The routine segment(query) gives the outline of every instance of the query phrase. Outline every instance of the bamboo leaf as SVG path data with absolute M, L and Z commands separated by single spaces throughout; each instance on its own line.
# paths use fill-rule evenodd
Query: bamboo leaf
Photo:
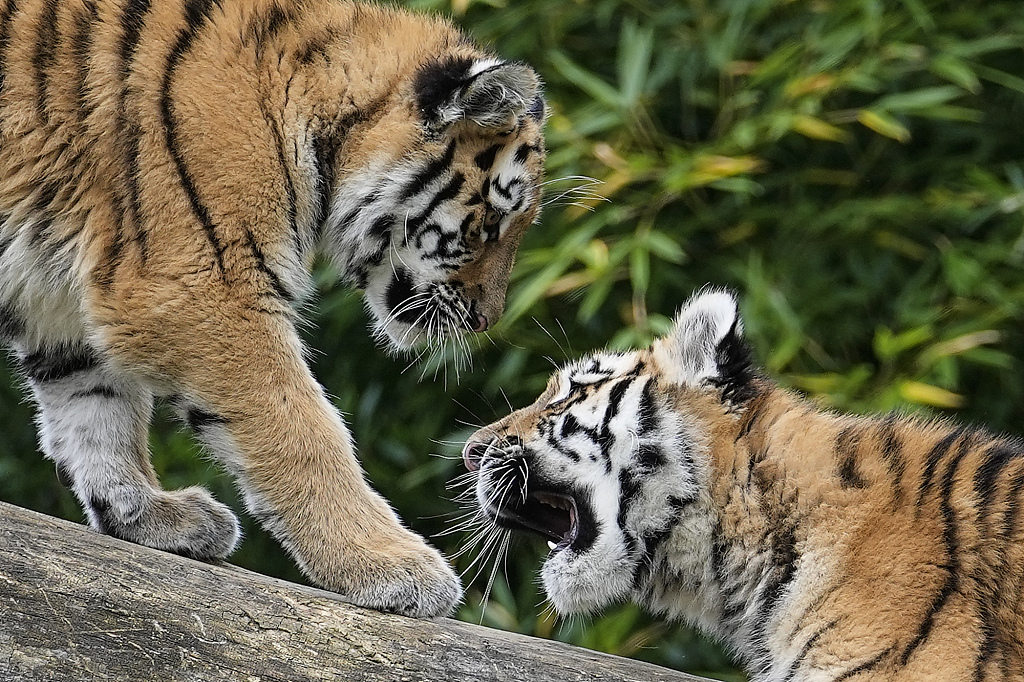
M 898 390 L 901 397 L 909 402 L 934 407 L 950 409 L 962 407 L 966 402 L 963 396 L 939 387 L 917 381 L 904 381 L 899 384 Z
M 798 114 L 793 119 L 793 129 L 809 138 L 828 141 L 834 141 L 838 142 L 845 141 L 849 138 L 849 133 L 838 127 L 813 116 L 802 114 Z
M 887 114 L 869 110 L 861 110 L 857 116 L 857 120 L 862 124 L 877 133 L 903 143 L 909 142 L 911 135 L 908 129 L 892 117 Z

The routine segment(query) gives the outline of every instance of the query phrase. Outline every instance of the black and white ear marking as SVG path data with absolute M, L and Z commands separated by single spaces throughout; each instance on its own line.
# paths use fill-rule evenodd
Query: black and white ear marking
M 420 68 L 415 80 L 415 89 L 420 111 L 424 121 L 430 128 L 441 129 L 464 119 L 486 128 L 511 128 L 522 113 L 543 113 L 543 102 L 538 106 L 537 101 L 540 96 L 540 79 L 529 66 L 493 59 L 450 58 L 444 61 L 435 61 Z
M 742 322 L 739 317 L 735 297 L 727 291 L 708 289 L 693 296 L 681 309 L 676 318 L 675 326 L 669 336 L 656 342 L 653 351 L 658 362 L 669 379 L 678 384 L 696 387 L 708 382 L 723 389 L 723 398 L 730 400 L 743 400 L 748 392 L 743 389 L 751 383 L 752 375 L 749 350 L 742 339 Z

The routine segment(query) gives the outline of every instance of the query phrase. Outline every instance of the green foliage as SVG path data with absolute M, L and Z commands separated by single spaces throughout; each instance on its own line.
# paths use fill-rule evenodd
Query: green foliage
M 555 363 L 597 347 L 643 344 L 665 329 L 677 305 L 707 282 L 732 286 L 741 294 L 747 333 L 762 364 L 778 379 L 835 408 L 862 412 L 927 410 L 1019 434 L 1024 400 L 1024 17 L 1017 0 L 950 2 L 935 0 L 692 0 L 666 3 L 649 0 L 418 1 L 413 6 L 445 12 L 498 52 L 533 64 L 545 79 L 550 102 L 548 207 L 522 248 L 505 319 L 468 370 L 418 365 L 384 355 L 369 341 L 359 296 L 325 282 L 309 336 L 316 373 L 346 413 L 369 476 L 415 529 L 434 536 L 452 524 L 457 509 L 446 483 L 460 473 L 459 443 L 476 427 L 534 399 Z M 663 624 L 626 605 L 584 621 L 561 622 L 543 607 L 536 579 L 543 543 L 522 539 L 499 566 L 486 610 L 479 604 L 491 566 L 471 583 L 462 618 L 638 657 L 725 679 L 743 679 L 718 649 L 682 626 Z M 2 381 L 0 388 L 0 498 L 76 519 L 77 507 L 33 449 L 30 408 Z M 231 485 L 174 425 L 162 419 L 152 439 L 157 465 L 167 486 L 181 486 L 206 477 L 221 499 L 233 500 Z M 295 579 L 295 569 L 273 542 L 250 523 L 246 543 L 235 559 L 247 567 Z M 465 538 L 441 534 L 435 543 L 451 554 Z

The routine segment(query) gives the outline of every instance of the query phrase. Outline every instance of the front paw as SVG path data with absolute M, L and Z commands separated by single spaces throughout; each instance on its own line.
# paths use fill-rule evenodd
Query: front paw
M 103 532 L 128 541 L 202 560 L 223 559 L 233 551 L 240 537 L 238 520 L 228 507 L 217 501 L 202 487 L 193 487 L 174 491 L 159 491 L 142 495 L 136 490 L 116 496 L 110 502 L 94 500 L 89 504 L 93 525 Z
M 381 538 L 379 545 L 370 550 L 347 555 L 345 575 L 327 577 L 315 570 L 310 571 L 312 579 L 325 587 L 342 593 L 350 603 L 369 608 L 419 618 L 441 617 L 451 614 L 462 598 L 463 592 L 459 579 L 441 554 L 416 534 L 403 530 L 389 538 Z

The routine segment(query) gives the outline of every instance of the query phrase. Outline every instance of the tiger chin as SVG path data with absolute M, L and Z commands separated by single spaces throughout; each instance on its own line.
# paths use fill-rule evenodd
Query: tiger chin
M 874 418 L 829 412 L 785 390 L 752 367 L 732 294 L 706 290 L 685 303 L 670 334 L 643 351 L 597 353 L 557 371 L 538 401 L 475 433 L 463 448 L 482 516 L 500 528 L 532 532 L 547 539 L 551 551 L 542 568 L 543 586 L 556 609 L 565 614 L 587 613 L 629 599 L 657 614 L 690 622 L 734 649 L 755 681 L 951 682 L 1021 680 L 1024 673 L 1024 444 L 976 428 L 899 416 Z
M 336 0 L 0 0 L 0 341 L 11 348 L 37 405 L 40 445 L 82 504 L 92 527 L 126 540 L 206 560 L 229 556 L 240 538 L 237 517 L 202 488 L 163 491 L 150 461 L 147 433 L 155 399 L 174 405 L 208 451 L 236 477 L 246 506 L 284 546 L 311 580 L 361 605 L 417 616 L 446 615 L 461 598 L 461 585 L 443 556 L 403 526 L 388 504 L 365 482 L 347 426 L 305 363 L 298 311 L 311 298 L 313 258 L 325 254 L 346 282 L 363 290 L 376 332 L 397 349 L 488 330 L 501 316 L 511 266 L 522 234 L 539 214 L 545 109 L 539 78 L 530 67 L 488 54 L 443 19 Z

